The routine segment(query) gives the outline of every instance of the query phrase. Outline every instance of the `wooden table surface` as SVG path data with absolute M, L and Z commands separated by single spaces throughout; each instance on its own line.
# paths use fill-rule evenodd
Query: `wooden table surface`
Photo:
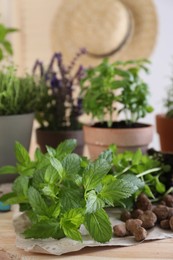
M 36 260 L 43 259 L 47 260 L 52 259 L 67 259 L 71 260 L 72 259 L 76 260 L 80 259 L 85 260 L 85 259 L 94 260 L 100 260 L 113 259 L 118 260 L 123 259 L 129 260 L 142 259 L 153 260 L 155 259 L 160 260 L 169 259 L 173 260 L 173 238 L 169 239 L 159 240 L 151 242 L 144 242 L 138 245 L 127 247 L 103 247 L 89 248 L 85 248 L 80 251 L 75 252 L 60 256 L 54 256 L 29 253 L 15 247 L 15 233 L 13 227 L 12 221 L 12 217 L 13 213 L 11 211 L 4 213 L 0 212 L 0 260 L 21 260 Z

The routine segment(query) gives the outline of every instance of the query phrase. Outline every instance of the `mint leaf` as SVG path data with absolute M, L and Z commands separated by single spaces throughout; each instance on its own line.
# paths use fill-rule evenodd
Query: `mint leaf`
M 103 208 L 105 206 L 105 202 L 100 198 L 99 197 L 98 193 L 97 195 L 96 192 L 93 190 L 91 190 L 91 191 L 87 193 L 86 208 L 86 213 L 91 213 L 95 212 L 99 209 Z
M 25 197 L 27 199 L 28 190 L 29 184 L 29 177 L 25 176 L 20 176 L 14 181 L 12 189 L 13 189 L 13 190 L 17 195 Z
M 111 165 L 104 159 L 99 159 L 94 162 L 91 162 L 86 168 L 84 172 L 83 179 L 83 184 L 84 186 L 86 191 L 88 191 L 97 187 L 97 185 L 99 185 L 103 177 L 108 173 L 111 168 Z
M 53 148 L 49 146 L 46 146 L 47 151 L 48 153 L 51 157 L 55 157 L 56 155 L 56 150 Z
M 56 169 L 51 165 L 49 166 L 48 166 L 45 172 L 44 178 L 45 182 L 50 183 L 48 184 L 53 184 L 57 183 L 57 182 L 60 178 L 61 176 L 57 170 L 57 167 Z M 63 172 L 63 168 L 61 170 L 60 168 L 60 172 L 62 170 Z
M 67 139 L 69 140 L 65 140 L 65 141 L 60 143 L 56 149 L 56 159 L 57 157 L 60 161 L 61 160 L 68 154 L 69 154 L 76 148 L 77 144 L 77 140 L 75 139 Z
M 26 202 L 24 196 L 18 196 L 13 192 L 9 192 L 11 193 L 5 194 L 4 195 L 0 197 L 0 201 L 1 201 L 5 204 L 17 204 Z
M 30 187 L 28 191 L 28 196 L 29 202 L 34 212 L 39 215 L 44 216 L 49 216 L 49 210 L 44 200 L 41 195 L 35 188 L 31 187 Z
M 16 158 L 18 162 L 24 165 L 28 164 L 30 161 L 30 157 L 28 152 L 24 146 L 18 142 L 16 140 L 15 147 L 15 152 Z
M 62 162 L 62 165 L 65 171 L 68 176 L 68 177 L 72 177 L 78 174 L 81 168 L 80 164 L 81 162 L 81 161 L 80 157 L 76 154 L 70 154 L 66 156 Z
M 128 174 L 130 175 L 123 175 L 123 177 L 118 179 L 115 178 L 113 182 L 113 180 L 110 182 L 104 184 L 103 188 L 100 193 L 101 198 L 111 204 L 120 204 L 122 200 L 129 197 L 134 193 L 140 188 L 143 187 L 143 184 L 136 176 L 132 175 Z
M 51 238 L 59 239 L 65 236 L 61 228 L 60 227 L 59 223 L 56 221 L 48 220 L 50 221 L 41 221 L 38 223 L 32 225 L 29 229 L 25 230 L 23 234 L 24 234 L 25 238 L 33 238 L 37 239 L 40 238 L 45 239 L 43 238 L 48 238 L 53 237 Z
M 74 185 L 72 186 L 71 184 L 69 187 L 69 183 L 67 183 L 63 185 L 60 190 L 59 196 L 62 209 L 62 211 L 66 211 L 73 208 L 77 208 L 82 206 L 82 204 L 84 204 L 83 194 L 83 190 L 81 190 L 78 186 Z
M 102 209 L 100 209 L 95 212 L 90 214 L 86 214 L 85 219 L 85 225 L 90 234 L 93 238 L 95 240 L 102 243 L 108 242 L 111 239 L 112 235 L 112 229 L 110 221 L 108 216 L 104 210 Z
M 4 166 L 0 168 L 0 174 L 16 174 L 17 172 L 17 171 L 16 167 L 8 165 L 6 166 Z
M 79 229 L 80 225 L 82 224 L 84 220 L 84 216 L 83 215 L 84 213 L 82 209 L 78 208 L 79 209 L 72 209 L 65 213 L 64 214 L 61 219 L 60 222 L 60 224 L 66 236 L 72 239 L 82 241 L 82 238 L 80 233 L 78 229 Z
M 99 156 L 100 159 L 104 159 L 109 163 L 111 164 L 113 159 L 113 155 L 112 150 L 108 149 L 108 150 L 103 151 Z
M 59 175 L 60 179 L 63 179 L 65 174 L 64 170 L 61 163 L 58 159 L 54 158 L 50 158 L 50 163 L 55 170 L 56 170 Z

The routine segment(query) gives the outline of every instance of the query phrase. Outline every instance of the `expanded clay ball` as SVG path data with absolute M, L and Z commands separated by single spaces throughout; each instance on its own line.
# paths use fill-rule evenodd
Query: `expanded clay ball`
M 173 231 L 173 216 L 172 216 L 169 221 L 169 224 L 172 231 Z
M 131 214 L 130 211 L 127 210 L 123 210 L 121 214 L 120 218 L 123 222 L 127 222 L 125 221 L 131 218 Z
M 139 226 L 135 229 L 135 230 L 133 234 L 135 238 L 135 240 L 139 242 L 140 241 L 144 240 L 147 236 L 147 232 L 143 227 Z
M 160 227 L 163 229 L 170 229 L 169 219 L 164 219 L 166 220 L 161 220 L 160 223 Z
M 132 218 L 137 219 L 135 218 L 139 218 L 139 216 L 143 214 L 143 210 L 139 209 L 136 209 L 132 211 L 131 214 Z
M 126 221 L 126 228 L 128 232 L 129 230 L 130 234 L 133 234 L 137 227 L 141 226 L 142 225 L 142 221 L 139 219 L 130 219 Z
M 157 220 L 157 219 L 156 215 L 150 210 L 145 211 L 141 216 L 140 214 L 139 218 L 142 222 L 142 227 L 146 228 L 144 229 L 149 229 L 153 227 L 153 225 L 154 227 Z
M 166 206 L 171 207 L 173 207 L 173 195 L 168 194 L 163 197 L 163 202 L 165 202 Z
M 148 197 L 143 193 L 141 193 L 138 197 L 136 202 L 136 206 L 139 210 L 140 209 L 144 211 L 153 209 L 152 208 L 152 204 Z
M 153 211 L 156 215 L 158 220 L 159 221 L 163 220 L 167 218 L 169 214 L 169 208 L 166 206 L 163 205 L 160 205 L 156 206 L 153 210 Z
M 129 235 L 129 232 L 127 231 L 125 223 L 120 224 L 116 225 L 113 227 L 113 229 L 114 235 L 118 237 L 123 237 Z

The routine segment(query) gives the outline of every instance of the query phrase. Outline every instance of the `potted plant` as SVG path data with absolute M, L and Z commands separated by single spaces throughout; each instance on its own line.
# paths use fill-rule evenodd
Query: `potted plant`
M 47 95 L 40 106 L 36 114 L 36 119 L 39 123 L 40 127 L 36 129 L 36 136 L 37 142 L 44 153 L 46 150 L 46 145 L 50 146 L 55 147 L 62 141 L 69 138 L 74 138 L 78 140 L 78 146 L 75 151 L 82 155 L 83 151 L 83 135 L 82 126 L 79 121 L 79 117 L 82 113 L 81 99 L 78 94 L 79 90 L 78 91 L 79 86 L 78 84 L 81 77 L 83 73 L 83 67 L 79 66 L 76 71 L 75 68 L 76 61 L 81 55 L 85 53 L 85 49 L 81 49 L 76 55 L 70 65 L 66 68 L 63 62 L 63 58 L 61 53 L 55 53 L 52 57 L 50 62 L 47 68 L 38 60 L 34 63 L 33 71 L 34 75 L 40 78 L 44 81 L 47 86 Z
M 17 76 L 17 71 L 15 67 L 11 65 L 7 67 L 0 71 L 0 132 L 1 136 L 0 141 L 0 166 L 16 163 L 14 151 L 14 147 L 15 141 L 19 141 L 29 150 L 32 127 L 34 117 L 34 113 L 36 110 L 39 103 L 44 95 L 45 89 L 44 85 L 40 82 L 36 82 L 32 76 L 27 74 L 22 77 Z M 6 182 L 13 181 L 14 176 L 8 175 L 0 177 L 0 182 Z
M 160 138 L 160 142 L 161 150 L 162 152 L 173 153 L 173 78 L 171 78 L 171 83 L 168 87 L 167 92 L 167 96 L 164 101 L 164 106 L 166 110 L 165 113 L 159 114 L 156 115 L 156 128 Z
M 84 125 L 84 138 L 89 150 L 90 155 L 94 158 L 103 150 L 107 148 L 111 144 L 116 144 L 119 152 L 126 150 L 135 150 L 140 147 L 144 153 L 146 152 L 148 145 L 152 140 L 153 132 L 153 126 L 151 125 L 138 122 L 139 119 L 145 117 L 146 114 L 154 110 L 148 103 L 147 99 L 149 94 L 148 86 L 139 75 L 141 70 L 148 72 L 147 66 L 148 62 L 147 60 L 138 60 L 122 62 L 118 61 L 110 64 L 108 59 L 104 59 L 101 64 L 94 68 L 90 68 L 86 70 L 85 75 L 81 80 L 81 93 L 83 100 L 83 108 L 86 113 L 91 115 L 93 119 L 97 119 L 97 122 L 91 125 Z M 114 115 L 120 116 L 124 113 L 124 117 L 118 121 L 114 121 Z M 105 119 L 107 115 L 107 121 Z

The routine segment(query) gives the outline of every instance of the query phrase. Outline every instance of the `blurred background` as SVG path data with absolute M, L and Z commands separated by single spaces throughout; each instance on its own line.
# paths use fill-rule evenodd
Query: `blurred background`
M 19 71 L 21 74 L 27 71 L 31 72 L 34 63 L 37 58 L 45 62 L 48 62 L 53 52 L 52 45 L 52 38 L 54 34 L 53 29 L 53 23 L 59 7 L 61 3 L 61 0 L 53 0 L 49 1 L 45 0 L 0 0 L 0 21 L 10 27 L 14 27 L 19 29 L 19 32 L 10 35 L 9 38 L 12 43 L 14 52 L 13 59 L 14 63 L 17 64 Z M 173 5 L 173 0 L 154 0 L 155 7 L 157 15 L 157 32 L 155 44 L 151 54 L 149 58 L 151 62 L 150 71 L 150 75 L 145 75 L 147 83 L 149 83 L 151 96 L 150 97 L 150 101 L 154 108 L 154 112 L 146 117 L 144 121 L 155 125 L 155 115 L 164 112 L 163 107 L 163 100 L 165 96 L 165 90 L 170 83 L 170 78 L 173 74 Z M 156 149 L 159 149 L 158 135 L 155 130 L 154 140 L 150 146 Z M 130 0 L 133 1 L 141 1 L 139 0 Z M 56 17 L 57 21 L 58 23 L 58 17 Z

